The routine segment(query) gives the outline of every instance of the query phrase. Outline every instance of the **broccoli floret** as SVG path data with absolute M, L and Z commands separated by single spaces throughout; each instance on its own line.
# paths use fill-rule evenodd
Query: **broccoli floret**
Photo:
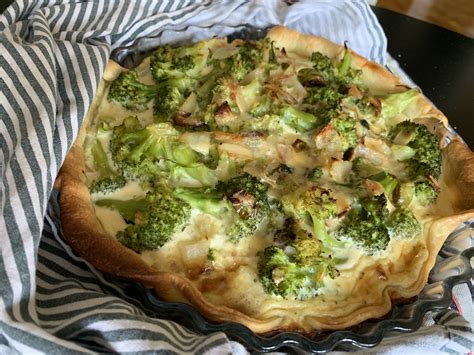
M 219 104 L 220 104 L 226 101 L 232 109 L 237 109 L 236 98 L 236 92 L 239 85 L 237 81 L 232 77 L 227 75 L 217 79 L 216 84 L 212 89 L 211 93 L 213 97 L 213 102 Z
M 268 187 L 256 178 L 248 174 L 245 174 L 221 183 L 215 188 L 224 193 L 231 202 L 234 207 L 236 214 L 235 222 L 230 228 L 228 232 L 228 236 L 231 241 L 236 242 L 243 238 L 254 235 L 258 229 L 265 221 L 268 222 L 268 227 L 271 227 L 273 220 L 276 216 L 266 192 Z
M 430 133 L 426 126 L 409 121 L 405 121 L 400 123 L 391 130 L 390 137 L 395 143 L 402 141 L 406 145 L 415 151 L 413 157 L 404 161 L 406 167 L 411 178 L 414 179 L 421 177 L 433 176 L 434 178 L 438 179 L 441 171 L 441 152 L 439 146 L 439 139 L 434 134 Z
M 160 120 L 170 120 L 174 117 L 179 106 L 184 102 L 186 93 L 188 94 L 193 83 L 191 79 L 184 77 L 168 79 L 156 85 L 147 85 L 138 81 L 138 74 L 133 70 L 121 73 L 117 79 L 112 82 L 108 96 L 109 101 L 113 101 L 132 111 L 141 112 L 147 109 L 150 100 L 155 99 L 154 106 L 154 112 L 156 117 Z
M 418 202 L 423 206 L 427 206 L 433 203 L 436 199 L 438 195 L 438 192 L 428 180 L 424 180 L 415 183 L 415 195 Z
M 337 69 L 336 80 L 339 85 L 345 87 L 349 86 L 352 82 L 356 81 L 357 78 L 360 74 L 362 72 L 351 67 L 352 57 L 350 50 L 346 48 L 342 59 Z
M 121 188 L 125 186 L 127 182 L 125 178 L 120 175 L 112 176 L 97 180 L 93 181 L 89 187 L 90 193 L 101 193 L 105 194 L 110 193 Z
M 184 101 L 185 99 L 179 89 L 175 86 L 163 86 L 158 90 L 155 101 L 154 106 L 154 114 L 158 121 L 163 122 L 171 122 L 176 114 L 177 110 Z
M 212 248 L 209 248 L 208 251 L 207 256 L 208 262 L 209 260 L 211 262 L 215 260 L 216 249 Z
M 317 167 L 312 169 L 311 169 L 308 171 L 306 175 L 310 181 L 316 181 L 322 177 L 323 175 L 323 171 L 321 168 Z
M 179 78 L 185 76 L 187 72 L 195 67 L 195 63 L 192 55 L 186 53 L 186 47 L 176 48 L 172 48 L 169 44 L 156 49 L 153 53 L 150 59 L 150 69 L 154 78 L 158 82 L 162 82 L 174 78 Z
M 272 246 L 265 249 L 259 259 L 258 267 L 259 277 L 265 291 L 270 294 L 282 296 L 283 298 L 303 300 L 317 296 L 318 290 L 322 284 L 321 275 L 316 272 L 315 268 L 311 267 L 307 267 L 300 265 L 286 254 L 283 250 L 277 247 Z
M 326 82 L 333 80 L 334 72 L 334 67 L 332 62 L 330 58 L 326 56 L 319 52 L 313 52 L 311 56 L 311 61 L 313 65 L 314 70 L 320 75 L 322 79 Z
M 171 239 L 173 235 L 184 227 L 190 218 L 191 210 L 190 205 L 175 197 L 170 190 L 160 185 L 155 192 L 147 194 L 144 200 L 139 200 L 134 203 L 131 201 L 125 201 L 128 207 L 132 206 L 136 208 L 135 212 L 132 216 L 133 211 L 127 212 L 127 215 L 123 215 L 123 209 L 110 206 L 117 209 L 122 214 L 126 220 L 132 222 L 125 229 L 117 233 L 117 240 L 134 251 L 140 252 L 159 248 Z
M 308 95 L 305 99 L 304 102 L 308 104 L 321 106 L 324 110 L 328 110 L 333 109 L 338 107 L 340 102 L 343 97 L 337 90 L 331 87 L 312 87 L 307 89 Z
M 334 234 L 340 239 L 350 239 L 358 246 L 370 253 L 385 249 L 388 244 L 390 239 L 388 231 L 384 223 L 385 219 L 388 214 L 388 209 L 386 205 L 386 198 L 383 195 L 371 198 L 363 198 L 351 208 Z
M 174 56 L 173 49 L 170 45 L 166 45 L 157 48 L 153 53 L 150 59 L 150 69 L 155 80 L 159 82 L 168 79 L 167 72 L 172 63 Z
M 161 175 L 163 167 L 158 164 L 160 158 L 169 159 L 174 159 L 173 151 L 176 146 L 180 144 L 177 138 L 179 133 L 168 123 L 160 123 L 141 128 L 136 119 L 128 119 L 122 125 L 114 127 L 113 133 L 110 143 L 110 148 L 114 161 L 122 173 L 133 178 L 147 178 Z M 189 163 L 194 157 L 191 149 L 188 156 L 183 155 L 182 159 Z
M 191 69 L 194 68 L 195 64 L 191 55 L 185 55 L 181 57 L 176 57 L 172 59 L 172 63 L 171 68 L 177 70 L 183 71 L 183 72 Z
M 265 205 L 258 206 L 253 206 L 254 213 L 250 214 L 245 217 L 240 216 L 237 218 L 229 229 L 227 233 L 229 240 L 235 243 L 239 241 L 244 238 L 250 237 L 254 235 L 262 224 L 268 219 L 266 218 L 271 218 L 271 212 L 269 208 Z
M 330 123 L 338 133 L 341 139 L 342 143 L 342 147 L 343 151 L 345 151 L 350 148 L 352 148 L 358 145 L 360 140 L 357 133 L 356 126 L 356 120 L 348 116 L 340 115 L 330 120 Z
M 257 105 L 250 110 L 250 114 L 255 117 L 261 117 L 272 112 L 274 109 L 273 101 L 270 95 L 263 95 L 257 103 Z
M 350 67 L 352 59 L 350 51 L 347 48 L 343 57 L 337 68 L 330 58 L 318 52 L 312 53 L 311 60 L 313 64 L 313 68 L 309 69 L 309 68 L 302 69 L 298 74 L 299 79 L 304 86 L 315 87 L 326 86 L 341 92 L 345 91 L 347 87 L 354 81 L 361 72 Z
M 332 196 L 330 190 L 319 187 L 313 187 L 300 194 L 293 194 L 284 196 L 281 201 L 284 213 L 290 217 L 305 230 L 309 231 L 326 246 L 341 247 L 343 244 L 330 235 L 326 227 L 326 219 L 337 216 L 338 210 L 336 201 Z
M 167 178 L 176 186 L 192 186 L 196 187 L 207 186 L 213 186 L 217 181 L 215 170 L 210 169 L 201 161 L 202 157 L 189 146 L 179 141 L 179 132 L 169 123 L 156 123 L 143 128 L 136 125 L 128 129 L 126 124 L 115 127 L 110 143 L 111 152 L 115 163 L 123 175 L 127 178 L 145 180 L 153 180 L 159 177 Z
M 319 119 L 314 115 L 297 109 L 292 106 L 286 106 L 281 110 L 280 115 L 281 119 L 281 123 L 285 124 L 294 129 L 298 132 L 306 132 L 311 130 L 317 127 L 321 123 Z
M 392 195 L 397 186 L 398 186 L 399 182 L 394 176 L 388 173 L 384 172 L 379 173 L 369 177 L 370 180 L 377 182 L 381 185 L 384 191 L 388 198 L 392 199 Z
M 157 89 L 155 85 L 148 85 L 144 84 L 139 81 L 137 72 L 133 70 L 128 70 L 130 71 L 123 72 L 113 81 L 110 87 L 108 95 L 108 100 L 119 104 L 130 111 L 141 112 L 147 109 L 148 102 L 155 97 Z
M 227 58 L 226 63 L 229 67 L 229 71 L 235 76 L 237 80 L 241 80 L 250 72 L 255 69 L 257 64 L 258 64 L 262 61 L 263 55 L 261 47 L 258 42 L 247 42 L 243 44 L 238 46 L 239 50 L 236 54 L 231 57 Z
M 421 232 L 421 228 L 420 224 L 412 212 L 407 209 L 399 208 L 390 213 L 385 222 L 390 238 L 399 239 L 406 239 L 411 238 L 417 235 Z
M 296 238 L 292 245 L 281 248 L 274 246 L 267 247 L 259 256 L 258 270 L 260 280 L 265 291 L 270 294 L 282 296 L 283 298 L 290 299 L 304 300 L 318 295 L 318 290 L 323 284 L 323 278 L 327 275 L 334 278 L 338 273 L 331 258 L 323 253 L 321 244 L 317 239 L 309 237 Z
M 236 193 L 242 190 L 252 195 L 255 199 L 259 201 L 263 201 L 267 199 L 267 195 L 266 193 L 268 188 L 266 184 L 262 183 L 259 179 L 249 174 L 244 174 L 233 178 L 225 182 L 221 182 L 218 187 L 219 190 L 224 192 L 225 196 L 231 196 Z

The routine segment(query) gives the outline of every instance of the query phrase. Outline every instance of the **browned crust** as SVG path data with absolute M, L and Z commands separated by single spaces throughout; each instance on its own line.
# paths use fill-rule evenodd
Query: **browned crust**
M 60 171 L 55 187 L 60 188 L 61 217 L 65 238 L 75 251 L 101 271 L 117 276 L 141 282 L 147 286 L 155 289 L 158 294 L 166 300 L 175 301 L 185 301 L 191 303 L 208 319 L 219 322 L 230 321 L 242 323 L 257 333 L 263 333 L 288 330 L 310 332 L 317 329 L 344 329 L 368 319 L 381 317 L 391 310 L 393 299 L 409 298 L 418 294 L 427 282 L 428 275 L 435 262 L 436 256 L 448 235 L 462 222 L 474 217 L 474 155 L 465 144 L 456 139 L 443 150 L 443 172 L 441 181 L 442 191 L 440 198 L 438 216 L 426 229 L 426 247 L 428 254 L 417 277 L 412 284 L 405 287 L 386 286 L 378 299 L 372 299 L 370 305 L 357 307 L 348 314 L 332 317 L 319 317 L 309 311 L 304 325 L 284 323 L 285 310 L 276 311 L 267 317 L 255 318 L 228 307 L 211 304 L 204 296 L 190 281 L 177 274 L 155 271 L 142 260 L 139 255 L 127 248 L 105 233 L 96 217 L 84 177 L 84 162 L 82 146 L 86 128 L 94 117 L 109 81 L 115 79 L 124 69 L 114 62 L 109 62 L 95 99 L 85 120 L 76 142 L 70 151 Z M 301 34 L 281 27 L 276 27 L 270 31 L 268 36 L 275 41 L 276 47 L 285 47 L 288 52 L 295 52 L 301 55 L 309 55 L 316 50 L 331 57 L 342 56 L 343 48 L 321 38 Z M 394 92 L 403 90 L 398 79 L 381 67 L 355 54 L 353 65 L 363 71 L 364 78 L 372 87 L 374 93 Z M 424 98 L 415 107 L 417 115 L 441 137 L 446 131 L 438 128 L 436 122 L 447 124 L 447 119 Z M 374 286 L 374 280 L 383 272 L 375 265 L 357 285 L 367 289 Z M 417 256 L 412 254 L 406 261 L 407 265 Z

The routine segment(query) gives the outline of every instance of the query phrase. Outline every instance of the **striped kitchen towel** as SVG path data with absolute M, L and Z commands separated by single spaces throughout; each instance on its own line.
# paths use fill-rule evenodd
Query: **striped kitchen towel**
M 142 37 L 156 37 L 159 43 L 172 43 L 197 40 L 215 35 L 227 35 L 246 26 L 262 27 L 283 24 L 303 32 L 321 35 L 339 43 L 347 40 L 350 47 L 366 57 L 384 64 L 386 55 L 386 41 L 382 29 L 365 1 L 335 0 L 300 1 L 290 6 L 288 2 L 273 0 L 249 1 L 174 0 L 96 1 L 23 0 L 13 3 L 0 17 L 0 174 L 0 352 L 49 353 L 117 352 L 159 350 L 179 353 L 208 351 L 242 353 L 246 350 L 238 343 L 229 341 L 224 333 L 216 333 L 205 336 L 194 334 L 179 324 L 149 317 L 142 311 L 118 284 L 107 280 L 85 261 L 75 255 L 63 241 L 55 210 L 56 196 L 52 195 L 48 204 L 54 180 L 65 156 L 76 136 L 84 116 L 94 96 L 105 66 L 113 50 L 133 43 Z

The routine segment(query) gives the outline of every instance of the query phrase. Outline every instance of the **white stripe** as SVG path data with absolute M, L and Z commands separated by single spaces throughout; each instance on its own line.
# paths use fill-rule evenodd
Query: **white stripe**
M 4 120 L 0 120 L 0 134 L 5 140 L 7 147 L 8 151 L 10 152 L 10 156 L 14 155 L 14 148 L 13 141 L 10 134 L 9 135 L 8 129 L 5 124 Z M 0 102 L 6 102 L 6 98 L 2 91 L 0 91 Z M 5 161 L 5 157 L 3 157 L 0 161 L 2 164 L 4 170 L 6 166 Z M 3 155 L 3 150 L 0 151 Z M 13 120 L 14 123 L 17 120 Z M 0 181 L 4 181 L 1 178 Z M 16 135 L 18 136 L 18 132 Z M 2 174 L 3 176 L 3 171 Z
M 130 316 L 129 311 L 104 308 L 99 310 L 97 309 L 93 309 L 75 316 L 66 320 L 59 320 L 53 321 L 55 320 L 45 321 L 43 319 L 42 323 L 47 323 L 52 326 L 47 330 L 52 333 L 56 333 L 62 329 L 67 327 L 71 325 L 77 321 L 88 319 L 89 317 L 93 317 L 98 315 L 98 314 L 102 315 L 113 314 L 122 314 L 126 316 Z M 85 327 L 81 329 L 88 329 Z M 124 320 L 127 321 L 129 320 Z
M 58 283 L 59 283 L 70 280 L 70 278 L 61 274 L 60 274 L 55 271 L 50 269 L 43 265 L 44 264 L 39 263 L 38 266 L 38 271 L 44 273 L 45 275 L 50 277 L 56 279 Z M 92 283 L 82 280 L 74 280 L 83 287 L 87 287 L 90 291 L 91 290 L 101 293 L 102 291 L 99 285 L 94 283 Z M 40 277 L 39 276 L 38 280 L 42 278 Z
M 153 332 L 161 333 L 171 338 L 180 339 L 184 337 L 188 337 L 187 344 L 179 344 L 185 348 L 188 347 L 194 347 L 196 334 L 192 333 L 181 327 L 177 326 L 173 323 L 168 323 L 166 321 L 156 320 L 160 323 L 167 323 L 166 326 L 174 332 L 170 332 L 157 324 L 136 320 L 123 319 L 123 320 L 118 319 L 116 320 L 104 320 L 95 322 L 86 328 L 88 331 L 93 330 L 101 331 L 102 330 L 112 331 L 125 330 L 133 328 L 141 329 L 145 324 L 147 330 Z M 78 330 L 70 334 L 71 337 L 75 337 L 80 334 L 83 330 Z M 217 333 L 217 337 L 222 338 L 223 336 Z M 180 330 L 185 332 L 175 332 Z
M 83 17 L 81 22 L 77 27 L 73 34 L 71 36 L 71 42 L 75 43 L 77 39 L 77 37 L 83 29 L 87 26 L 91 19 L 92 9 L 94 4 L 92 3 L 85 3 L 84 6 L 86 6 L 86 10 Z
M 64 298 L 64 297 L 80 293 L 87 293 L 82 289 L 78 287 L 77 287 L 75 288 L 66 289 L 50 294 L 44 294 L 37 291 L 36 295 L 36 299 L 40 301 L 52 301 L 58 299 Z M 40 286 L 39 282 L 37 286 Z
M 58 233 L 55 226 L 52 222 L 48 215 L 46 217 L 50 224 L 53 230 L 53 233 L 56 239 L 55 241 L 64 249 L 72 260 L 79 261 L 85 263 L 89 269 L 89 270 L 98 280 L 102 285 L 106 286 L 115 290 L 115 292 L 119 294 L 122 298 L 126 299 L 130 299 L 130 297 L 126 295 L 122 289 L 104 278 L 102 273 L 95 269 L 90 263 L 86 261 L 82 258 L 76 256 L 69 245 L 64 242 L 64 240 L 58 237 Z M 141 310 L 138 311 L 142 312 Z
M 48 85 L 44 85 L 42 81 L 47 81 L 54 84 L 57 80 L 54 76 L 54 69 L 46 59 L 46 56 L 38 46 L 30 46 L 29 49 L 35 52 L 36 55 L 45 68 L 47 72 L 40 72 L 38 66 L 34 63 L 26 50 L 21 46 L 15 45 L 15 48 L 26 63 L 27 67 L 31 71 L 33 76 L 44 91 L 55 112 L 56 86 L 55 84 L 52 89 Z M 44 46 L 40 46 L 47 52 L 48 57 L 53 58 L 53 51 L 50 46 L 50 42 L 44 39 L 41 39 L 35 43 L 47 42 Z M 45 129 L 48 146 L 51 146 L 52 142 L 52 134 L 51 130 L 54 126 L 54 123 L 49 125 L 50 129 Z M 10 37 L 13 42 L 13 38 L 6 33 L 6 38 Z M 39 97 L 35 90 L 35 95 L 39 100 Z M 36 103 L 38 101 L 32 100 Z M 42 120 L 49 122 L 49 120 Z M 51 115 L 54 112 L 50 112 Z M 42 113 L 39 109 L 40 113 Z
M 39 249 L 39 255 L 55 263 L 61 267 L 74 274 L 78 276 L 80 276 L 88 278 L 93 278 L 93 275 L 91 273 L 79 268 L 66 260 L 44 249 Z
M 126 2 L 122 2 L 118 8 L 113 11 L 112 16 L 110 19 L 109 24 L 112 24 L 112 27 L 110 29 L 111 33 L 114 32 L 120 32 L 121 30 L 122 25 L 123 27 L 122 19 L 119 20 L 121 21 L 117 21 L 117 18 L 125 5 L 126 5 L 127 9 L 129 8 L 132 2 L 126 4 Z
M 153 23 L 153 25 L 141 29 L 140 33 L 140 37 L 144 37 L 152 35 L 156 35 L 161 29 L 167 25 L 174 24 L 179 24 L 184 22 L 190 18 L 195 17 L 196 13 L 199 8 L 197 8 L 183 16 L 178 19 L 172 19 L 171 17 L 178 15 L 181 11 L 174 13 L 166 13 L 167 17 L 160 22 L 156 22 L 156 19 L 162 15 L 155 15 L 148 18 L 144 20 L 137 22 L 135 26 L 133 26 L 134 30 L 131 30 L 127 33 L 132 33 L 146 24 Z M 113 44 L 116 48 L 118 43 L 125 43 L 131 40 L 123 36 Z
M 127 340 L 116 342 L 109 342 L 102 338 L 96 337 L 89 337 L 96 342 L 107 348 L 116 352 L 129 352 L 132 348 L 134 352 L 139 351 L 151 351 L 149 350 L 158 351 L 169 351 L 176 352 L 182 354 L 192 354 L 189 352 L 179 352 L 177 348 L 168 343 L 164 341 L 153 341 L 142 339 L 144 340 Z M 194 354 L 194 352 L 191 353 Z
M 124 320 L 125 324 L 121 326 L 121 322 L 113 321 L 100 321 L 93 324 L 93 328 L 89 326 L 87 330 L 95 330 L 99 331 L 103 330 L 112 331 L 118 331 L 122 330 L 126 333 L 128 329 L 133 328 L 140 329 L 144 327 L 148 330 L 163 334 L 163 336 L 167 336 L 167 334 L 162 328 L 158 327 L 154 330 L 152 324 L 145 324 L 141 322 Z M 217 340 L 227 341 L 227 339 L 221 334 L 215 333 L 205 338 L 198 338 L 194 337 L 194 339 L 186 344 L 179 343 L 180 338 L 175 338 L 176 342 L 180 344 L 180 348 L 175 349 L 182 355 L 182 349 L 186 349 L 194 354 L 200 348 Z M 151 349 L 158 350 L 153 344 L 161 340 L 141 339 L 143 347 L 139 350 L 149 350 Z M 86 337 L 81 337 L 81 339 L 98 339 L 90 336 Z M 106 343 L 114 345 L 120 342 L 114 341 Z M 82 332 L 74 332 L 72 336 L 76 336 Z M 123 340 L 122 342 L 130 342 L 136 340 Z M 196 345 L 197 341 L 201 344 Z M 112 348 L 117 351 L 116 347 Z
M 68 14 L 68 8 L 70 12 L 70 6 L 59 5 L 54 7 L 59 9 L 58 10 L 63 11 L 57 16 L 56 16 L 49 21 L 50 22 L 56 21 L 56 23 L 52 29 L 51 30 L 52 34 L 57 34 L 64 21 Z M 66 8 L 66 9 L 63 8 L 67 7 Z
M 104 14 L 104 10 L 105 2 L 103 1 L 98 2 L 99 6 L 94 16 L 95 16 L 94 20 L 91 22 L 87 22 L 86 31 L 80 34 L 85 38 L 91 37 L 92 34 L 96 32 L 96 24 L 103 19 L 102 18 L 101 16 L 97 16 L 97 14 Z
M 78 301 L 74 301 L 63 305 L 44 307 L 37 306 L 39 314 L 44 315 L 56 315 L 67 314 L 71 312 L 81 310 L 90 309 L 94 308 L 95 312 L 104 305 L 108 302 L 107 309 L 113 309 L 114 305 L 111 304 L 115 302 L 116 306 L 117 306 L 127 310 L 128 314 L 132 314 L 131 307 L 127 303 L 115 297 L 108 296 L 96 295 L 96 297 Z
M 170 9 L 170 11 L 176 11 L 178 8 L 178 6 L 181 0 L 174 0 L 174 2 Z
M 159 4 L 158 12 L 164 12 L 164 10 L 167 4 L 167 1 L 162 1 L 160 5 Z
M 2 334 L 8 341 L 10 348 L 14 349 L 22 354 L 42 354 L 42 352 L 36 349 L 30 347 L 20 342 L 9 336 L 4 332 L 2 332 Z M 7 353 L 4 354 L 7 355 Z
M 33 150 L 41 151 L 41 147 L 37 131 L 30 128 L 34 127 L 33 121 L 35 120 L 22 97 L 16 88 L 21 85 L 24 89 L 30 95 L 31 99 L 34 103 L 40 117 L 48 117 L 48 111 L 44 105 L 36 90 L 32 87 L 30 82 L 33 78 L 26 78 L 22 70 L 11 65 L 12 70 L 16 72 L 15 82 L 13 82 L 13 78 L 10 78 L 3 69 L 0 69 L 0 75 L 4 78 L 8 88 L 15 97 L 16 98 L 26 122 L 25 123 L 28 128 L 29 126 L 29 139 Z M 22 49 L 17 52 L 25 59 L 26 63 L 33 74 L 38 83 L 45 91 L 50 101 L 55 99 L 55 94 L 43 85 L 41 83 L 38 79 L 44 78 L 38 70 L 25 50 L 21 48 Z M 36 154 L 39 166 L 47 167 L 48 165 L 43 155 L 44 154 Z M 15 59 L 1 46 L 3 49 L 3 53 L 8 63 L 15 63 Z M 48 148 L 52 146 L 52 134 L 45 128 Z M 15 117 L 16 113 L 10 111 L 11 117 Z M 20 49 L 15 45 L 16 50 Z
M 40 293 L 38 290 L 36 294 L 36 299 L 40 301 L 49 301 L 60 300 L 65 297 L 73 295 L 87 295 L 92 294 L 98 297 L 100 297 L 96 295 L 99 294 L 95 291 L 86 290 L 75 284 L 70 286 L 70 288 L 60 290 L 53 293 Z M 52 290 L 66 286 L 66 283 L 62 283 L 53 287 L 49 284 L 45 282 L 40 278 L 37 283 L 40 287 Z M 123 303 L 126 307 L 130 307 L 130 312 L 135 315 L 143 315 L 142 311 L 132 305 Z M 114 298 L 118 301 L 125 302 L 118 298 Z M 102 296 L 111 298 L 113 296 Z M 44 309 L 44 307 L 38 307 L 39 308 Z
M 36 185 L 33 173 L 24 152 L 21 142 L 21 133 L 19 127 L 16 127 L 16 120 L 12 120 L 15 126 L 16 135 L 18 138 L 18 144 L 15 150 L 12 154 L 17 160 L 19 165 L 23 170 L 23 176 L 27 182 L 34 182 L 26 185 L 26 187 L 30 193 L 34 213 L 36 218 L 36 222 L 38 225 L 42 225 L 43 218 L 41 209 L 41 205 L 47 197 L 47 192 L 43 198 L 40 198 L 39 192 Z M 46 189 L 46 179 L 47 173 L 46 169 L 47 165 L 42 153 L 34 154 L 39 167 L 46 167 L 40 171 L 41 175 L 41 183 L 44 189 Z M 32 123 L 31 112 L 25 112 L 26 104 L 18 93 L 15 87 L 12 87 L 12 92 L 18 100 L 19 105 L 25 118 L 30 117 L 25 124 L 31 128 Z M 33 152 L 42 152 L 41 148 L 39 145 L 39 139 L 35 131 L 35 134 L 32 133 L 28 138 Z M 15 117 L 16 113 L 10 103 L 5 100 L 4 105 L 5 110 L 10 117 Z M 10 169 L 5 173 L 6 177 L 11 176 L 14 172 Z M 14 198 L 18 197 L 16 190 Z M 19 192 L 23 187 L 23 186 L 18 189 Z M 1 75 L 4 70 L 0 70 Z M 12 181 L 16 182 L 15 177 Z M 33 131 L 31 129 L 27 132 Z M 30 240 L 32 238 L 25 238 Z M 10 78 L 5 75 L 8 79 Z
M 134 5 L 130 11 L 131 12 L 127 13 L 128 20 L 122 23 L 121 32 L 126 32 L 128 33 L 129 26 L 134 22 L 137 17 L 138 19 L 137 15 L 139 12 L 143 7 L 141 3 L 134 2 L 136 3 L 132 4 Z M 135 7 L 137 7 L 137 9 L 135 12 Z
M 108 1 L 110 2 L 106 2 L 108 6 L 107 5 L 106 10 L 102 12 L 100 23 L 99 21 L 96 26 L 98 31 L 104 32 L 106 32 L 102 34 L 108 34 L 112 33 L 111 29 L 107 26 L 110 25 L 110 21 L 104 28 L 104 24 L 110 14 L 110 13 L 114 6 L 114 2 L 112 1 Z
M 35 286 L 34 275 L 35 266 L 34 255 L 35 249 L 33 243 L 33 239 L 28 237 L 31 233 L 26 222 L 26 216 L 17 192 L 16 185 L 16 180 L 12 175 L 13 171 L 10 169 L 6 169 L 5 174 L 6 180 L 9 186 L 8 194 L 11 207 L 15 212 L 15 222 L 19 230 L 19 235 L 24 237 L 22 239 L 27 260 L 27 266 L 30 277 L 30 287 L 29 294 L 33 295 Z M 19 273 L 19 269 L 13 267 L 16 263 L 14 257 L 14 252 L 9 238 L 4 238 L 7 240 L 2 245 L 2 255 L 6 266 L 6 272 L 12 288 L 13 307 L 12 307 L 14 315 L 18 320 L 23 320 L 20 311 L 19 302 L 23 288 Z M 23 148 L 18 144 L 15 153 L 11 152 L 13 158 L 15 156 L 20 166 L 24 166 L 28 171 L 28 175 L 32 176 L 31 168 L 24 157 Z M 32 318 L 36 320 L 36 314 L 34 310 L 34 300 L 29 297 L 28 304 L 28 309 L 30 310 Z M 16 116 L 8 102 L 4 99 L 6 112 L 11 114 L 11 118 Z M 37 224 L 42 226 L 42 218 L 38 218 L 38 204 L 33 204 L 33 208 L 36 214 Z M 12 120 L 16 136 L 20 138 L 20 129 L 16 120 Z M 3 214 L 0 220 L 0 230 L 6 231 L 7 230 Z M 39 195 L 35 184 L 32 184 L 35 188 L 37 199 L 39 201 Z M 7 194 L 4 198 L 8 198 Z
M 72 5 L 72 8 L 73 12 L 71 17 L 64 31 L 64 32 L 68 32 L 73 30 L 76 26 L 76 23 L 79 18 L 78 17 L 79 12 L 80 14 L 81 6 L 76 6 Z
M 81 104 L 85 115 L 90 104 L 90 100 L 85 83 L 86 78 L 88 80 L 95 76 L 92 72 L 90 75 L 85 75 L 85 73 L 82 73 L 78 64 L 73 68 L 68 68 L 69 72 L 74 71 L 76 79 L 76 85 L 80 92 L 80 97 L 75 96 L 74 101 L 71 101 L 71 107 L 73 111 L 71 118 L 79 118 L 72 121 L 72 129 L 73 137 L 76 137 L 79 130 L 79 120 L 77 119 L 82 119 L 84 117 L 78 117 L 79 110 L 78 105 L 72 105 L 72 103 L 76 103 Z M 67 53 L 74 63 L 75 59 L 76 55 L 74 51 L 70 42 L 64 42 Z
M 88 286 L 79 281 L 71 279 L 63 280 L 57 280 L 56 279 L 57 283 L 52 284 L 47 281 L 39 276 L 38 276 L 36 280 L 36 282 L 38 286 L 46 289 L 53 290 L 58 289 L 64 287 L 68 287 L 77 289 L 79 293 L 79 291 L 85 291 L 83 290 L 94 292 L 101 292 L 101 290 L 95 289 L 89 289 L 85 287 Z
M 26 257 L 27 267 L 30 278 L 30 286 L 29 295 L 34 294 L 35 284 L 35 267 L 36 263 L 34 257 L 35 253 L 35 249 L 31 231 L 27 222 L 27 217 L 24 209 L 30 206 L 23 206 L 17 191 L 22 190 L 18 188 L 16 178 L 14 177 L 11 169 L 8 169 L 5 176 L 10 187 L 9 196 L 9 200 L 12 208 L 15 214 L 15 221 L 18 227 L 18 230 L 22 240 Z M 17 149 L 16 157 L 20 166 L 27 165 L 27 161 L 22 159 L 22 149 Z M 41 229 L 43 222 L 42 218 L 37 219 L 36 223 L 39 227 Z M 33 207 L 35 211 L 39 208 L 38 203 L 33 203 Z M 32 307 L 30 298 L 29 303 L 29 308 Z M 27 171 L 31 172 L 31 168 L 29 166 Z M 29 184 L 34 186 L 36 184 Z M 36 192 L 36 186 L 34 190 Z M 34 318 L 34 313 L 32 315 Z
M 57 125 L 60 130 L 61 139 L 62 143 L 67 143 L 62 145 L 62 159 L 67 155 L 68 146 L 72 143 L 68 141 L 68 137 L 65 124 L 65 117 L 69 118 L 67 122 L 69 127 L 73 125 L 75 116 L 73 112 L 75 110 L 75 106 L 76 98 L 70 95 L 66 95 L 67 102 L 69 105 L 68 112 L 65 111 L 65 104 L 62 99 L 60 95 L 58 95 L 58 104 L 57 111 L 59 112 L 58 117 L 59 120 L 55 121 Z M 65 93 L 72 93 L 72 85 L 71 80 L 68 73 L 70 69 L 68 64 L 65 62 L 63 54 L 61 50 L 56 51 L 56 57 L 61 74 L 62 74 Z
M 47 341 L 52 342 L 69 349 L 77 351 L 83 351 L 90 352 L 88 350 L 81 347 L 73 343 L 56 337 L 52 335 L 43 329 L 32 323 L 20 322 L 13 321 L 12 319 L 6 311 L 6 306 L 3 301 L 3 298 L 0 297 L 0 319 L 8 324 L 12 328 L 20 330 L 28 333 L 35 334 L 36 336 L 46 340 Z M 5 334 L 3 331 L 2 333 L 4 336 Z
M 13 317 L 16 321 L 21 322 L 23 321 L 20 310 L 20 306 L 19 303 L 21 299 L 21 295 L 23 287 L 20 275 L 19 270 L 16 266 L 16 262 L 14 256 L 14 251 L 9 238 L 3 238 L 2 243 L 1 253 L 3 261 L 5 265 L 5 271 L 12 290 L 12 303 L 8 306 L 10 306 L 13 314 Z M 0 219 L 0 230 L 7 231 L 6 225 L 3 215 Z M 0 296 L 0 302 L 3 302 L 3 298 Z M 0 308 L 0 312 L 5 309 L 4 307 Z

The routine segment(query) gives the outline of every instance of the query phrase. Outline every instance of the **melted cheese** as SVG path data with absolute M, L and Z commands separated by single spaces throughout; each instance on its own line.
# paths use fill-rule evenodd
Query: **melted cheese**
M 96 215 L 105 232 L 111 236 L 115 236 L 119 231 L 124 230 L 127 226 L 127 224 L 123 218 L 118 211 L 108 208 L 94 205 Z

